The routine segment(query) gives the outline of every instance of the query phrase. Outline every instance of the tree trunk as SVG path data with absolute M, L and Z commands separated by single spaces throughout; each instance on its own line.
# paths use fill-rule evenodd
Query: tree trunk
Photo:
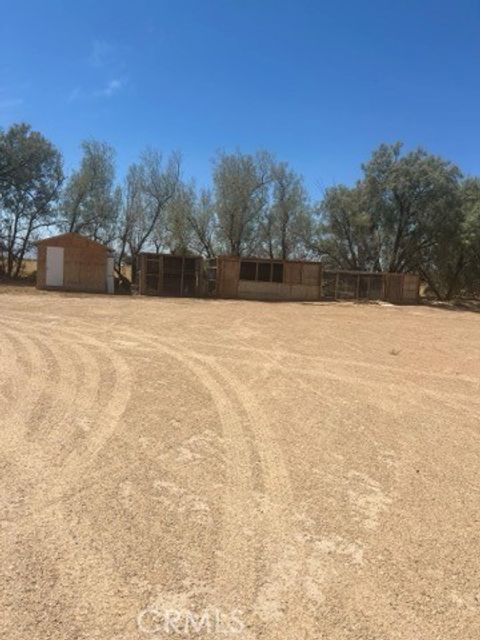
M 453 296 L 459 277 L 464 265 L 464 256 L 462 252 L 458 258 L 456 267 L 453 275 L 449 282 L 447 292 L 445 298 L 449 301 Z

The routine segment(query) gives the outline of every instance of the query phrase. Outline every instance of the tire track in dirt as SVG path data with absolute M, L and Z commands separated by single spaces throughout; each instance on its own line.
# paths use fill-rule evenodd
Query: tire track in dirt
M 10 349 L 6 351 L 14 354 L 8 370 L 12 381 L 12 394 L 0 412 L 0 425 L 2 432 L 1 466 L 2 476 L 2 497 L 0 501 L 1 525 L 10 530 L 16 527 L 17 521 L 28 513 L 28 497 L 42 476 L 43 469 L 41 452 L 35 442 L 29 443 L 26 437 L 28 420 L 41 396 L 47 379 L 47 373 L 37 345 L 24 336 L 17 336 L 16 332 L 6 323 L 3 316 L 0 320 L 1 331 L 0 340 L 4 345 L 8 343 Z M 7 369 L 7 363 L 1 362 L 2 370 Z
M 23 351 L 27 353 L 37 370 L 31 369 L 27 386 L 34 385 L 39 379 L 43 382 L 41 390 L 28 396 L 29 402 L 19 401 L 24 384 L 16 383 L 17 398 L 8 409 L 17 410 L 17 416 L 9 419 L 11 436 L 9 443 L 20 476 L 30 470 L 30 480 L 46 489 L 40 492 L 47 496 L 49 487 L 62 464 L 62 457 L 66 457 L 65 450 L 74 439 L 75 423 L 78 418 L 88 412 L 94 416 L 98 411 L 99 361 L 86 349 L 57 330 L 53 339 L 45 326 L 32 322 L 28 324 L 36 332 L 34 336 L 22 335 L 23 324 L 19 319 L 8 318 L 9 332 Z M 18 330 L 14 328 L 15 323 L 21 326 Z M 39 367 L 40 361 L 42 368 L 40 372 Z
M 3 338 L 7 340 L 10 347 L 10 351 L 14 353 L 15 365 L 12 369 L 12 375 L 18 375 L 21 385 L 12 380 L 14 402 L 10 403 L 1 417 L 6 421 L 7 418 L 19 420 L 28 415 L 42 393 L 46 383 L 46 375 L 40 375 L 46 373 L 39 348 L 31 339 L 15 330 L 1 318 L 0 325 L 4 325 L 1 332 Z
M 288 472 L 283 462 L 282 454 L 266 416 L 261 409 L 254 394 L 224 367 L 218 364 L 219 357 L 209 357 L 175 344 L 175 353 L 181 352 L 190 361 L 197 361 L 215 373 L 224 389 L 228 389 L 231 396 L 237 398 L 241 413 L 247 413 L 249 429 L 256 441 L 256 452 L 261 462 L 265 494 L 259 510 L 263 512 L 262 529 L 257 528 L 258 537 L 268 542 L 264 550 L 264 560 L 267 576 L 256 595 L 252 612 L 272 632 L 274 625 L 278 625 L 278 634 L 290 633 L 294 636 L 315 637 L 314 616 L 305 615 L 308 597 L 308 589 L 318 576 L 318 567 L 312 559 L 306 557 L 304 541 L 296 522 L 298 515 L 294 509 L 295 501 Z M 322 578 L 323 586 L 327 586 L 328 571 Z M 150 336 L 147 346 L 152 344 L 158 337 Z M 371 437 L 373 449 L 379 448 Z M 130 334 L 130 339 L 135 339 L 134 335 Z M 310 570 L 315 572 L 310 576 Z
M 265 492 L 261 503 L 249 517 L 247 524 L 251 529 L 252 524 L 263 541 L 263 561 L 268 577 L 260 586 L 259 593 L 256 584 L 251 584 L 250 593 L 245 589 L 246 599 L 238 601 L 239 579 L 232 575 L 232 550 L 227 548 L 226 567 L 221 560 L 217 566 L 217 587 L 222 595 L 236 584 L 237 593 L 235 606 L 243 606 L 255 596 L 251 612 L 265 624 L 277 623 L 283 631 L 308 633 L 310 619 L 304 616 L 305 595 L 302 589 L 302 573 L 305 568 L 302 544 L 294 544 L 295 532 L 293 525 L 293 515 L 288 511 L 294 506 L 294 497 L 288 472 L 284 463 L 282 453 L 271 430 L 268 420 L 259 405 L 254 394 L 225 368 L 219 365 L 216 358 L 209 358 L 187 348 L 163 344 L 161 338 L 147 334 L 146 346 L 164 349 L 187 367 L 197 369 L 196 361 L 200 366 L 199 373 L 204 381 L 210 379 L 209 390 L 214 392 L 213 398 L 220 394 L 228 398 L 234 398 L 239 407 L 238 414 L 246 416 L 260 463 Z M 251 486 L 250 495 L 228 497 L 226 516 L 238 532 L 238 514 L 244 511 L 247 500 L 254 502 L 256 496 Z M 235 456 L 226 465 L 238 466 L 249 454 L 244 443 L 243 453 L 237 450 Z M 246 441 L 246 435 L 241 426 L 239 419 L 237 436 Z M 231 411 L 224 437 L 231 437 Z M 127 333 L 129 340 L 138 340 L 138 334 Z M 217 380 L 212 388 L 212 374 Z M 230 527 L 226 539 L 233 535 Z M 240 562 L 246 557 L 239 556 Z M 259 519 L 259 511 L 264 512 Z
M 76 368 L 65 356 L 65 352 L 58 349 L 58 345 L 52 346 L 37 336 L 28 336 L 22 335 L 22 331 L 13 327 L 17 320 L 9 319 L 9 332 L 24 351 L 28 353 L 35 369 L 31 369 L 29 375 L 29 383 L 35 384 L 38 378 L 42 381 L 41 390 L 29 397 L 29 403 L 15 402 L 13 409 L 21 414 L 20 427 L 14 430 L 15 439 L 28 441 L 28 447 L 37 447 L 37 454 L 41 451 L 40 445 L 42 438 L 48 439 L 52 423 L 51 414 L 55 414 L 55 410 L 60 410 L 60 418 L 67 414 L 69 404 L 65 402 L 65 396 L 72 394 L 75 399 L 78 379 Z M 59 387 L 59 381 L 67 381 L 66 392 Z M 22 389 L 21 385 L 17 383 L 17 400 L 19 400 Z M 40 369 L 44 375 L 39 375 Z
M 304 615 L 305 597 L 302 584 L 305 567 L 304 547 L 295 540 L 295 532 L 293 511 L 295 500 L 289 474 L 284 461 L 282 451 L 270 426 L 270 422 L 259 404 L 254 393 L 225 367 L 221 366 L 216 357 L 206 357 L 192 351 L 187 351 L 186 355 L 199 360 L 217 374 L 226 388 L 236 397 L 242 411 L 246 414 L 261 467 L 264 487 L 264 494 L 261 506 L 263 513 L 262 521 L 263 531 L 258 532 L 263 539 L 263 551 L 266 576 L 257 592 L 252 612 L 255 617 L 259 617 L 263 624 L 278 624 L 284 633 L 309 633 L 309 617 Z
M 101 387 L 101 366 L 98 356 L 92 355 L 91 348 L 71 342 L 63 335 L 59 337 L 63 344 L 67 345 L 79 366 L 79 376 L 74 405 L 69 415 L 70 423 L 68 432 L 62 429 L 52 433 L 65 449 L 63 456 L 64 460 L 75 448 L 68 447 L 67 435 L 75 440 L 82 438 L 87 438 L 90 431 L 95 422 L 95 418 L 101 406 L 101 399 L 98 392 Z M 59 424 L 59 428 L 65 426 Z
M 28 442 L 27 424 L 44 391 L 47 381 L 47 370 L 41 356 L 41 351 L 36 343 L 13 328 L 9 320 L 8 325 L 3 317 L 0 322 L 5 325 L 1 334 L 16 345 L 15 350 L 18 362 L 22 361 L 26 364 L 22 378 L 22 367 L 19 371 L 20 376 L 14 385 L 14 397 L 0 417 L 0 421 L 8 432 L 8 438 L 3 437 L 2 453 L 17 469 L 20 477 L 33 482 L 42 470 L 42 453 L 36 442 Z
M 330 365 L 338 365 L 339 361 L 345 366 L 350 367 L 357 367 L 368 370 L 372 369 L 389 372 L 396 374 L 412 374 L 411 370 L 400 365 L 396 366 L 385 364 L 378 362 L 368 362 L 364 360 L 358 360 L 346 359 L 342 354 L 340 357 L 326 356 L 320 356 L 277 349 L 273 352 L 273 350 L 256 347 L 251 347 L 238 345 L 232 346 L 228 344 L 202 340 L 202 345 L 219 349 L 225 350 L 229 349 L 234 352 L 243 351 L 260 356 L 262 362 L 267 358 L 277 360 L 282 357 L 320 363 L 326 363 Z M 431 371 L 420 370 L 416 369 L 414 373 L 420 378 L 433 378 L 447 381 L 466 382 L 472 384 L 475 388 L 474 393 L 480 392 L 480 382 L 478 378 L 467 376 L 469 375 L 443 373 Z M 184 340 L 180 340 L 181 344 L 189 344 Z
M 80 378 L 78 364 L 76 359 L 71 358 L 68 348 L 62 347 L 58 344 L 61 338 L 53 341 L 43 335 L 43 331 L 36 329 L 35 335 L 29 335 L 30 340 L 36 344 L 44 360 L 51 363 L 48 369 L 48 385 L 44 386 L 44 390 L 35 410 L 29 417 L 28 434 L 29 440 L 35 440 L 41 447 L 48 442 L 48 448 L 52 449 L 55 442 L 58 438 L 58 434 L 64 435 L 64 430 L 77 398 Z
M 237 607 L 241 604 L 248 602 L 255 590 L 255 557 L 250 539 L 244 534 L 251 527 L 256 515 L 253 500 L 253 475 L 249 447 L 243 429 L 242 417 L 222 387 L 205 367 L 182 355 L 178 349 L 159 343 L 158 338 L 145 332 L 131 333 L 119 329 L 116 334 L 144 347 L 157 351 L 174 359 L 187 369 L 200 385 L 204 387 L 209 394 L 217 410 L 221 423 L 223 436 L 230 446 L 225 448 L 227 481 L 227 495 L 224 508 L 222 551 L 217 556 L 217 597 L 221 598 L 225 606 Z M 95 325 L 81 320 L 84 327 L 96 329 Z
M 243 417 L 235 406 L 228 394 L 197 356 L 193 358 L 190 352 L 183 354 L 182 350 L 169 344 L 162 344 L 156 336 L 140 330 L 134 333 L 119 329 L 116 334 L 133 342 L 171 357 L 185 367 L 208 392 L 216 408 L 221 422 L 223 436 L 230 446 L 225 448 L 226 461 L 225 466 L 228 479 L 228 487 L 224 510 L 222 551 L 217 558 L 217 597 L 221 598 L 225 606 L 237 607 L 249 602 L 255 592 L 255 555 L 252 551 L 252 543 L 246 532 L 251 529 L 257 518 L 253 480 L 253 473 L 250 450 L 243 426 Z M 96 327 L 90 323 L 81 321 L 84 326 L 91 329 Z
M 300 376 L 336 382 L 341 384 L 364 388 L 366 392 L 373 392 L 369 401 L 383 411 L 387 405 L 391 411 L 403 411 L 409 404 L 414 408 L 418 406 L 417 402 L 410 403 L 409 398 L 417 395 L 420 389 L 426 400 L 434 400 L 436 404 L 432 406 L 431 412 L 438 412 L 437 405 L 439 403 L 450 409 L 454 409 L 470 417 L 480 418 L 480 401 L 470 395 L 459 393 L 449 390 L 449 400 L 445 399 L 445 394 L 438 390 L 426 387 L 423 376 L 419 376 L 419 381 L 415 382 L 397 378 L 404 372 L 401 370 L 389 371 L 387 375 L 391 373 L 391 394 L 384 393 L 380 397 L 375 392 L 377 382 L 370 380 L 366 380 L 343 373 L 335 373 L 330 369 L 308 369 L 283 365 L 272 362 L 264 362 L 259 365 L 266 370 L 277 370 L 289 373 L 297 373 L 297 383 L 315 393 L 313 383 L 301 380 Z M 235 359 L 231 356 L 225 356 L 218 359 L 249 364 L 249 359 Z M 465 429 L 472 433 L 473 437 L 480 438 L 480 433 L 465 425 Z M 336 362 L 336 366 L 341 368 L 345 365 L 343 360 Z M 451 379 L 458 383 L 458 376 Z M 475 386 L 479 386 L 476 380 Z
M 0 364 L 2 375 L 0 378 L 0 397 L 5 408 L 9 405 L 11 400 L 15 397 L 16 389 L 13 378 L 15 371 L 20 368 L 20 363 L 18 363 L 17 353 L 13 346 L 11 339 L 0 339 Z
M 221 598 L 224 607 L 238 608 L 249 601 L 255 589 L 255 559 L 250 538 L 246 533 L 255 521 L 255 511 L 253 501 L 253 472 L 250 451 L 243 427 L 242 417 L 229 396 L 208 369 L 172 344 L 163 344 L 158 337 L 142 331 L 134 334 L 120 329 L 119 335 L 155 351 L 168 356 L 180 363 L 209 394 L 217 410 L 221 425 L 223 439 L 230 445 L 225 447 L 225 470 L 227 477 L 227 488 L 224 505 L 224 513 L 222 525 L 222 550 L 217 556 L 217 592 L 214 597 Z
M 299 527 L 295 498 L 291 485 L 288 471 L 283 461 L 283 456 L 268 418 L 259 404 L 254 393 L 227 369 L 218 363 L 219 357 L 206 357 L 191 350 L 183 350 L 188 358 L 198 360 L 215 372 L 224 388 L 229 389 L 232 396 L 237 397 L 241 411 L 246 413 L 250 432 L 255 441 L 256 452 L 260 460 L 265 490 L 259 508 L 263 515 L 256 518 L 261 520 L 262 527 L 257 526 L 257 538 L 264 542 L 263 555 L 265 574 L 255 598 L 251 612 L 259 627 L 268 628 L 268 633 L 278 633 L 278 638 L 288 634 L 294 637 L 316 637 L 314 608 L 318 602 L 316 598 L 323 597 L 313 585 L 320 581 L 323 589 L 328 588 L 330 579 L 336 575 L 335 569 L 326 570 L 326 559 L 319 563 L 305 544 L 305 535 Z M 349 550 L 356 545 L 343 540 L 338 552 L 342 558 L 342 545 Z M 317 545 L 331 548 L 330 540 L 319 540 Z M 373 449 L 378 448 L 371 437 Z M 310 615 L 306 613 L 310 607 Z
M 214 379 L 206 374 L 203 368 L 178 357 L 175 351 L 158 345 L 156 351 L 175 358 L 190 371 L 199 384 L 203 385 L 211 396 L 216 406 L 226 434 L 231 436 L 230 443 L 234 445 L 225 452 L 232 458 L 227 462 L 228 471 L 233 477 L 229 483 L 230 498 L 227 502 L 225 514 L 225 522 L 237 524 L 224 535 L 223 553 L 219 557 L 220 568 L 219 573 L 222 580 L 222 588 L 218 590 L 224 598 L 230 598 L 231 606 L 238 606 L 238 594 L 245 588 L 245 598 L 252 593 L 254 581 L 254 559 L 251 555 L 250 546 L 243 533 L 244 528 L 251 525 L 253 515 L 249 511 L 251 504 L 251 486 L 245 492 L 245 486 L 250 483 L 250 469 L 247 463 L 249 452 L 243 437 L 241 418 L 236 413 L 231 403 Z M 53 504 L 64 495 L 64 491 L 56 495 L 49 490 L 49 505 Z M 71 474 L 67 465 L 62 470 L 63 476 Z M 97 327 L 82 321 L 82 326 L 89 329 Z M 135 344 L 142 344 L 138 335 L 133 335 Z M 151 348 L 151 342 L 145 342 L 145 346 Z M 84 332 L 83 337 L 88 340 Z M 240 503 L 242 508 L 238 509 Z M 232 578 L 232 567 L 234 574 Z
M 34 468 L 29 475 L 28 489 L 24 490 L 26 511 L 22 511 L 10 525 L 12 552 L 19 571 L 30 564 L 36 566 L 37 549 L 28 542 L 35 539 L 35 529 L 48 532 L 47 545 L 44 551 L 55 562 L 55 548 L 63 549 L 62 560 L 62 574 L 68 585 L 74 575 L 86 574 L 82 567 L 86 562 L 90 573 L 82 578 L 84 586 L 92 582 L 91 575 L 101 582 L 103 576 L 108 576 L 109 592 L 118 593 L 125 589 L 124 579 L 117 573 L 115 558 L 110 554 L 100 553 L 87 545 L 81 553 L 76 536 L 71 536 L 72 516 L 77 519 L 65 500 L 79 493 L 85 483 L 86 472 L 115 431 L 128 401 L 130 392 L 130 374 L 122 358 L 99 341 L 63 327 L 55 327 L 54 335 L 41 319 L 34 319 L 28 325 L 42 342 L 43 352 L 36 343 L 20 335 L 20 339 L 34 362 L 38 362 L 38 355 L 50 352 L 54 361 L 62 360 L 67 363 L 59 369 L 53 390 L 56 410 L 53 415 L 49 407 L 42 419 L 43 426 L 48 426 L 49 418 L 62 416 L 43 443 L 45 448 L 38 447 L 36 440 L 25 439 L 20 431 L 11 446 L 10 458 L 16 461 L 16 471 L 21 479 L 24 466 L 34 463 Z M 66 618 L 74 611 L 88 611 L 92 607 L 90 591 L 77 590 L 75 581 L 65 590 L 65 584 L 60 593 L 69 595 L 55 615 L 59 618 Z M 76 447 L 65 455 L 59 455 L 58 448 L 70 442 L 74 432 L 66 422 L 79 414 L 84 416 L 91 411 L 91 429 L 86 433 L 89 437 L 82 450 Z M 110 363 L 113 380 L 110 396 L 107 392 L 104 399 L 98 397 L 100 374 L 100 363 Z M 23 421 L 27 424 L 43 391 L 36 394 L 22 414 Z M 16 554 L 15 542 L 17 535 L 26 537 L 21 557 Z M 25 319 L 9 317 L 8 322 L 24 331 Z M 29 372 L 34 379 L 51 381 L 45 370 L 42 376 L 32 368 Z M 25 593 L 26 603 L 30 602 L 30 595 Z M 75 380 L 69 375 L 75 369 Z M 128 384 L 128 393 L 123 387 Z
M 266 452 L 267 459 L 263 456 L 263 470 L 271 470 L 270 480 L 266 476 L 266 486 L 281 508 L 268 514 L 277 522 L 284 516 L 285 523 L 284 534 L 278 536 L 280 553 L 272 553 L 270 581 L 266 583 L 263 594 L 263 603 L 256 600 L 262 610 L 268 609 L 268 600 L 282 602 L 282 596 L 288 595 L 292 607 L 284 614 L 290 625 L 280 627 L 285 633 L 288 629 L 293 636 L 304 632 L 306 637 L 314 637 L 313 619 L 305 615 L 310 587 L 319 582 L 318 567 L 326 567 L 326 560 L 317 561 L 315 552 L 311 558 L 305 551 L 304 540 L 299 541 L 303 535 L 296 526 L 294 513 L 285 513 L 290 505 L 295 505 L 294 497 L 288 486 L 288 471 L 279 464 L 281 453 L 275 445 L 275 436 L 270 427 L 270 422 L 257 403 L 255 395 L 249 388 L 241 384 L 225 367 L 218 364 L 222 357 L 200 356 L 206 361 L 211 363 L 229 382 L 234 391 L 241 396 L 241 404 L 249 413 L 250 424 L 255 425 L 254 432 L 259 439 L 258 450 Z M 361 474 L 351 471 L 348 476 L 347 489 L 349 494 L 354 497 L 360 508 L 360 518 L 366 526 L 376 527 L 379 513 L 391 502 L 396 490 L 391 487 L 386 495 L 380 485 L 370 478 L 365 479 Z M 384 453 L 379 443 L 368 431 L 362 434 L 369 440 L 372 451 L 380 462 Z M 322 539 L 314 543 L 320 548 L 325 548 L 328 552 L 339 545 L 328 539 Z M 331 379 L 354 386 L 359 380 L 349 377 L 346 381 L 341 375 L 334 375 Z M 338 553 L 342 556 L 344 547 L 350 552 L 357 544 L 343 540 Z M 328 572 L 323 570 L 319 580 L 323 588 L 328 588 Z M 395 464 L 389 481 L 395 485 L 398 480 Z M 297 543 L 296 547 L 291 544 L 285 552 L 285 541 L 290 539 Z M 270 362 L 266 365 L 270 368 L 276 367 L 277 362 Z M 336 574 L 332 565 L 331 578 Z M 288 487 L 284 492 L 279 487 Z M 275 540 L 275 534 L 271 534 L 271 539 Z M 305 373 L 298 368 L 297 373 Z M 191 357 L 195 357 L 195 353 L 191 352 Z M 316 586 L 313 591 L 319 591 Z M 350 486 L 354 481 L 355 487 Z
M 56 402 L 57 406 L 65 405 L 65 415 L 72 415 L 78 412 L 92 411 L 92 418 L 96 423 L 96 427 L 89 430 L 83 447 L 84 451 L 80 453 L 75 449 L 66 454 L 62 463 L 53 469 L 41 463 L 41 451 L 37 446 L 36 467 L 37 471 L 43 471 L 47 486 L 36 492 L 35 498 L 45 504 L 53 504 L 62 498 L 63 494 L 69 490 L 70 486 L 81 481 L 84 472 L 113 435 L 129 401 L 131 390 L 131 381 L 130 372 L 124 360 L 110 348 L 100 341 L 62 326 L 56 326 L 54 337 L 41 320 L 28 320 L 43 337 L 43 345 L 60 361 L 69 362 L 59 368 L 70 382 L 64 390 L 64 396 L 60 396 Z M 95 387 L 99 379 L 99 359 L 111 363 L 114 378 L 111 391 L 102 405 L 98 406 L 98 391 Z M 15 434 L 10 446 L 12 456 L 32 460 L 32 442 L 26 442 L 26 452 L 22 453 L 25 448 L 25 426 L 22 431 Z M 21 334 L 25 322 L 24 318 L 8 317 L 9 327 L 13 322 L 20 326 L 16 338 L 22 342 L 35 361 L 39 361 L 39 348 Z M 78 363 L 79 359 L 81 364 L 81 376 L 84 381 L 91 374 L 90 381 L 84 386 L 80 401 L 78 389 L 73 389 L 71 385 L 78 386 L 72 376 L 72 361 Z M 28 420 L 39 394 L 37 393 L 35 399 L 22 409 L 24 423 Z M 56 432 L 61 438 L 60 443 L 64 442 L 71 431 L 62 434 L 63 421 L 59 420 Z M 58 484 L 61 474 L 62 480 L 68 479 L 67 487 Z M 46 376 L 31 376 L 41 379 L 44 387 Z M 84 345 L 89 346 L 95 354 L 94 358 Z M 65 381 L 60 372 L 60 381 Z M 59 347 L 58 342 L 63 343 L 63 348 Z M 70 355 L 72 350 L 75 356 Z
M 40 320 L 28 324 L 29 331 L 35 333 L 35 339 L 19 337 L 29 354 L 36 353 L 40 358 L 50 352 L 53 363 L 63 360 L 65 364 L 59 367 L 54 376 L 32 369 L 28 372 L 33 378 L 50 381 L 55 377 L 51 392 L 46 396 L 55 402 L 45 404 L 43 416 L 39 417 L 42 427 L 48 427 L 52 420 L 56 423 L 43 440 L 44 449 L 38 448 L 36 439 L 25 439 L 19 429 L 12 448 L 11 459 L 17 459 L 20 479 L 23 466 L 31 460 L 35 461 L 35 468 L 29 478 L 35 482 L 24 492 L 30 509 L 9 523 L 9 554 L 19 576 L 32 566 L 34 573 L 29 577 L 35 582 L 38 578 L 37 558 L 39 554 L 48 562 L 45 571 L 57 566 L 58 549 L 62 550 L 59 581 L 63 586 L 48 593 L 50 612 L 57 622 L 67 618 L 74 612 L 76 617 L 92 608 L 91 598 L 95 588 L 89 575 L 108 576 L 109 591 L 119 594 L 124 588 L 124 581 L 116 570 L 115 558 L 105 553 L 98 554 L 95 547 L 79 547 L 77 534 L 72 535 L 72 516 L 76 522 L 75 512 L 63 500 L 79 492 L 78 486 L 84 482 L 86 469 L 90 466 L 102 445 L 113 433 L 105 431 L 105 424 L 115 428 L 114 422 L 107 423 L 119 409 L 112 411 L 108 401 L 100 402 L 97 388 L 100 377 L 100 361 L 110 363 L 115 370 L 114 385 L 119 386 L 125 371 L 119 367 L 119 361 L 108 356 L 102 343 L 88 339 L 84 341 L 74 332 L 56 330 L 53 336 Z M 63 460 L 56 449 L 70 442 L 74 434 L 70 424 L 77 413 L 84 414 L 92 410 L 92 417 L 102 429 L 92 438 L 84 453 L 75 448 Z M 43 392 L 36 394 L 26 411 L 23 407 L 22 417 L 26 427 Z M 35 612 L 37 605 L 36 597 L 26 590 L 20 606 L 29 606 Z M 86 591 L 77 589 L 74 576 L 82 576 L 82 583 L 92 587 Z M 34 545 L 37 529 L 45 534 L 40 547 Z M 23 325 L 20 319 L 9 318 L 9 323 L 22 331 Z M 18 553 L 17 537 L 24 540 L 21 554 Z M 90 565 L 90 573 L 85 577 L 84 564 Z M 20 393 L 14 405 L 21 406 Z M 31 612 L 26 610 L 25 616 L 28 621 Z M 113 404 L 119 400 L 113 393 Z M 48 450 L 49 458 L 41 455 Z M 20 624 L 11 622 L 17 630 Z

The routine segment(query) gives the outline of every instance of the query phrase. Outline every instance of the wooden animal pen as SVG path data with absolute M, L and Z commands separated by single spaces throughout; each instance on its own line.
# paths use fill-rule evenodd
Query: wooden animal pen
M 322 268 L 320 262 L 293 261 L 223 256 L 210 261 L 208 271 L 208 289 L 211 294 L 227 298 L 261 299 L 266 300 L 319 300 L 321 296 Z
M 67 233 L 44 239 L 37 242 L 37 265 L 36 288 L 41 289 L 103 293 L 114 293 L 113 256 L 109 248 L 95 241 L 76 233 Z
M 398 304 L 416 304 L 419 298 L 419 276 L 411 274 L 405 274 L 347 271 L 324 271 L 320 262 L 277 260 L 223 256 L 209 261 L 207 272 L 207 292 L 217 297 L 270 300 L 383 300 Z
M 405 273 L 359 272 L 355 271 L 324 271 L 322 281 L 322 298 L 328 300 L 383 300 L 398 304 L 418 304 L 420 281 L 418 275 Z
M 197 296 L 203 294 L 203 261 L 201 257 L 195 256 L 184 256 L 150 253 L 140 253 L 138 258 L 137 264 L 139 293 L 145 295 L 172 296 Z

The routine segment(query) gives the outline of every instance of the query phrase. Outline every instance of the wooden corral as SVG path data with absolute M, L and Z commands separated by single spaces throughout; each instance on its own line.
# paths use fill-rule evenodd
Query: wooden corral
M 226 298 L 234 298 L 270 300 L 383 300 L 398 304 L 416 304 L 419 298 L 419 277 L 411 274 L 382 273 L 350 271 L 324 271 L 320 262 L 277 260 L 223 256 L 209 261 L 207 272 L 208 285 L 207 289 L 210 295 Z
M 60 235 L 44 239 L 37 242 L 37 266 L 36 285 L 38 289 L 108 293 L 114 293 L 113 264 L 113 257 L 109 248 L 77 233 L 65 233 Z
M 419 300 L 420 279 L 416 274 L 402 273 L 361 272 L 355 271 L 323 271 L 322 298 L 334 300 L 382 300 L 397 304 L 416 304 Z
M 322 265 L 318 262 L 293 261 L 221 256 L 210 262 L 209 269 L 209 282 L 215 281 L 215 286 L 209 285 L 209 291 L 218 297 L 233 298 L 275 300 L 319 300 L 321 296 Z
M 138 257 L 137 265 L 139 293 L 145 295 L 172 296 L 197 296 L 204 294 L 203 259 L 197 256 L 184 256 L 150 253 L 141 253 Z

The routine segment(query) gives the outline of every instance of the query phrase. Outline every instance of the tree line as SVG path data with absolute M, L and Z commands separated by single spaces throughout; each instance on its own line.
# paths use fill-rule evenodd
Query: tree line
M 361 176 L 354 186 L 337 185 L 327 188 L 318 202 L 308 193 L 301 175 L 265 150 L 250 154 L 217 152 L 212 164 L 212 187 L 198 189 L 193 181 L 183 180 L 180 153 L 164 154 L 149 148 L 130 166 L 121 182 L 116 177 L 114 148 L 103 142 L 88 139 L 81 143 L 82 154 L 78 167 L 66 177 L 60 151 L 43 135 L 22 122 L 0 131 L 0 273 L 9 277 L 19 277 L 23 261 L 36 239 L 54 231 L 78 232 L 114 248 L 117 274 L 125 281 L 121 265 L 131 263 L 134 279 L 136 258 L 144 250 L 211 257 L 222 254 L 291 259 L 321 259 L 327 268 L 367 271 L 417 272 L 438 298 L 445 299 L 461 295 L 480 296 L 480 177 L 464 176 L 456 164 L 421 149 L 404 152 L 401 143 L 380 145 L 361 167 Z

